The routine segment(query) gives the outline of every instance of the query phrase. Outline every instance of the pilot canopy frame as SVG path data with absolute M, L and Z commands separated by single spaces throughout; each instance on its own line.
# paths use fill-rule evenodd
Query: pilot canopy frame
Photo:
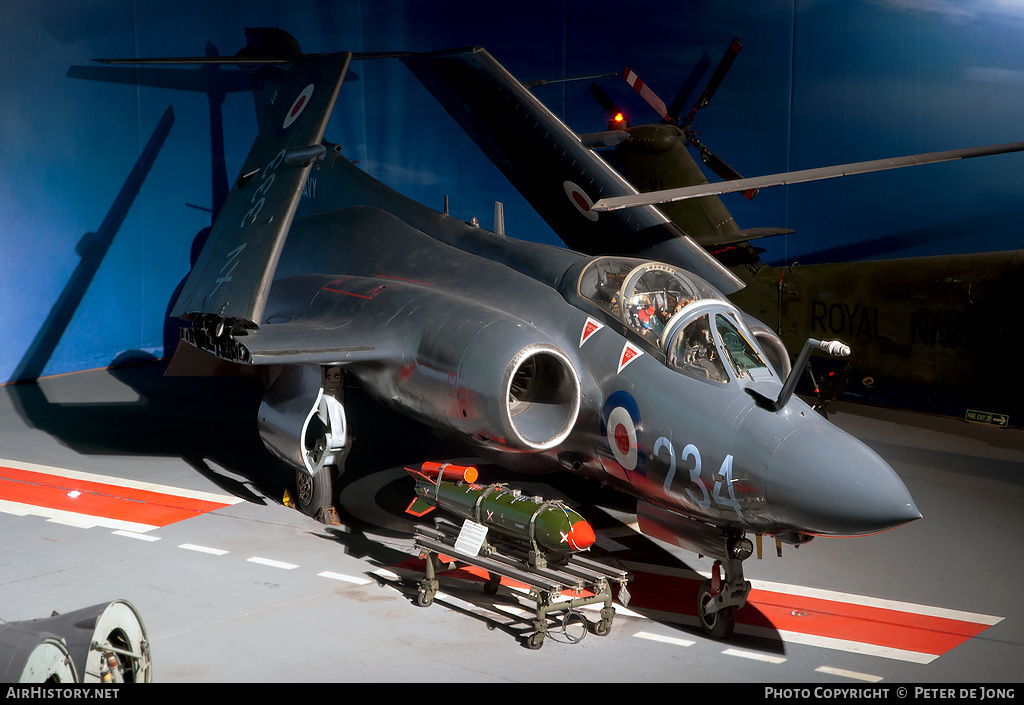
M 712 286 L 684 270 L 665 263 L 609 256 L 594 259 L 585 267 L 578 280 L 577 293 L 620 322 L 665 355 L 666 363 L 671 367 L 702 379 L 726 384 L 731 378 L 755 381 L 769 380 L 775 377 L 765 355 L 756 345 L 754 336 L 746 327 L 732 305 Z M 726 360 L 732 373 L 727 372 Z

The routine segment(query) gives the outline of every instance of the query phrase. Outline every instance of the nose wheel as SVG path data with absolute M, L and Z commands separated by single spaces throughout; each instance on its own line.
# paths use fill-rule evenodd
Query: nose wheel
M 711 579 L 703 582 L 698 589 L 698 620 L 701 630 L 710 637 L 719 640 L 727 639 L 734 631 L 736 620 L 736 611 L 745 604 L 750 588 L 750 582 L 743 579 L 742 562 L 736 559 L 728 559 L 724 562 L 725 580 L 721 578 L 722 561 L 715 561 Z
M 726 607 L 712 611 L 716 595 L 711 588 L 711 581 L 704 581 L 701 585 L 698 592 L 698 614 L 701 630 L 706 634 L 714 639 L 721 640 L 728 638 L 734 632 L 736 607 Z

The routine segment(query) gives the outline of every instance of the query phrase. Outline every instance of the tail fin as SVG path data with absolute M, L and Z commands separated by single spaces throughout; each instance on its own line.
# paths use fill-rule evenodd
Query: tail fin
M 294 58 L 290 69 L 282 73 L 276 100 L 269 105 L 255 142 L 172 311 L 172 316 L 185 317 L 208 314 L 230 326 L 239 321 L 246 327 L 256 327 L 259 323 L 277 262 L 307 178 L 312 161 L 323 154 L 322 137 L 351 58 L 350 52 Z
M 418 492 L 417 494 L 406 509 L 406 513 L 410 514 L 417 517 L 421 517 L 435 509 L 435 505 L 425 499 Z M 437 480 L 425 474 L 420 470 L 415 470 L 411 468 L 404 468 L 407 472 L 416 482 L 417 488 L 424 487 L 433 487 L 437 485 Z

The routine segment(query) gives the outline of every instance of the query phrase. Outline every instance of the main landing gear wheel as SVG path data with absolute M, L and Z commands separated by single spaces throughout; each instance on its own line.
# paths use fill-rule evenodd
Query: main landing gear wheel
M 715 639 L 722 640 L 727 638 L 732 634 L 735 627 L 736 615 L 736 606 L 722 608 L 715 612 L 708 612 L 708 608 L 712 605 L 716 595 L 713 591 L 711 581 L 707 580 L 702 583 L 698 591 L 698 618 L 702 632 Z
M 313 476 L 304 471 L 296 469 L 295 473 L 296 495 L 296 502 L 301 512 L 309 517 L 318 519 L 323 511 L 330 509 L 333 505 L 334 489 L 335 485 L 334 476 L 334 468 L 330 466 L 325 466 Z

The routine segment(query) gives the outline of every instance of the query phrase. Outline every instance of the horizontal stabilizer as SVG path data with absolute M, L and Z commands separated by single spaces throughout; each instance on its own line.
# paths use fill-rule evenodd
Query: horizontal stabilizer
M 349 53 L 322 55 L 296 60 L 250 152 L 203 249 L 172 311 L 173 316 L 186 318 L 205 313 L 242 323 L 247 327 L 256 327 L 259 323 L 279 256 L 292 221 L 310 169 L 309 157 L 320 143 L 351 58 Z
M 731 235 L 716 235 L 712 237 L 696 237 L 695 240 L 701 245 L 707 247 L 717 247 L 735 244 L 770 237 L 781 235 L 791 234 L 795 232 L 793 229 L 785 228 L 759 227 L 738 231 Z
M 599 149 L 609 147 L 613 147 L 622 142 L 630 139 L 631 135 L 627 130 L 611 130 L 602 132 L 579 135 L 581 142 L 587 147 L 591 149 Z
M 290 63 L 293 59 L 273 56 L 222 56 L 207 57 L 181 57 L 145 58 L 94 59 L 98 63 L 113 65 L 238 65 L 278 65 Z
M 795 232 L 793 229 L 787 228 L 760 227 L 741 230 L 742 239 L 746 241 L 781 235 L 791 234 Z

